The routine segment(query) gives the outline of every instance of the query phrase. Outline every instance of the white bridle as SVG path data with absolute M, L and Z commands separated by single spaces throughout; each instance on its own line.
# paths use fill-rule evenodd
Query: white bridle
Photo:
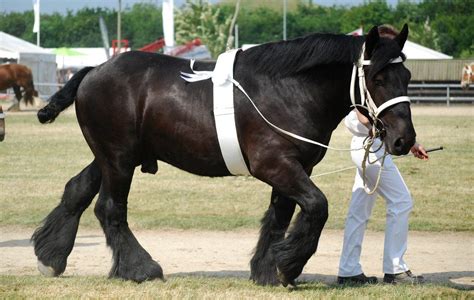
M 365 46 L 365 42 L 362 47 L 361 54 L 356 64 L 354 64 L 351 78 L 350 91 L 350 95 L 351 101 L 353 106 L 357 108 L 361 107 L 365 109 L 369 112 L 369 116 L 375 121 L 378 117 L 380 113 L 389 107 L 402 102 L 410 102 L 410 98 L 407 96 L 401 96 L 393 98 L 385 102 L 378 107 L 373 100 L 367 88 L 366 83 L 364 68 L 364 66 L 371 65 L 371 60 L 364 60 Z M 359 82 L 359 87 L 361 102 L 361 104 L 356 104 L 355 93 L 355 81 L 356 73 L 358 74 Z M 389 63 L 402 63 L 403 61 L 402 57 L 396 57 L 398 58 L 391 59 Z

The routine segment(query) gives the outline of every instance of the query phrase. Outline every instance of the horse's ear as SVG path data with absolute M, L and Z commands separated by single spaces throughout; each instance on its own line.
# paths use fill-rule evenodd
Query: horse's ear
M 395 37 L 395 41 L 399 44 L 401 50 L 402 49 L 403 49 L 405 43 L 408 37 L 409 30 L 408 29 L 408 25 L 405 23 L 400 33 L 400 34 Z
M 379 41 L 380 37 L 379 36 L 378 27 L 376 26 L 374 26 L 369 32 L 366 37 L 365 46 L 365 52 L 367 56 L 367 58 L 370 58 L 372 55 L 373 50 L 374 52 L 375 47 Z

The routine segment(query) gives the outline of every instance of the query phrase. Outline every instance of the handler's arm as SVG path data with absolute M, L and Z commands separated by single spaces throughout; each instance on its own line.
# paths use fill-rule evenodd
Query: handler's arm
M 366 127 L 370 129 L 371 129 L 372 126 L 370 122 L 366 116 L 365 116 L 356 109 L 355 109 L 357 116 L 357 117 L 359 121 L 360 122 Z

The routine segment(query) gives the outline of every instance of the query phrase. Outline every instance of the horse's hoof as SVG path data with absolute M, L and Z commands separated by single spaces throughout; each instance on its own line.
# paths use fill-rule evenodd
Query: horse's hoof
M 39 270 L 41 274 L 47 277 L 56 277 L 60 275 L 61 274 L 57 274 L 57 273 L 52 267 L 44 265 L 39 259 L 37 262 L 38 266 L 38 270 Z
M 284 274 L 277 268 L 278 276 L 278 278 L 280 282 L 284 287 L 288 287 L 290 289 L 296 289 L 297 287 L 296 283 L 294 279 L 292 280 L 288 280 Z

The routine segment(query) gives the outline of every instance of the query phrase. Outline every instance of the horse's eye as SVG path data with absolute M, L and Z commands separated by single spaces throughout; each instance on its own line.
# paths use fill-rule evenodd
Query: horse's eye
M 376 86 L 383 86 L 384 85 L 383 81 L 379 79 L 375 79 L 374 82 Z

